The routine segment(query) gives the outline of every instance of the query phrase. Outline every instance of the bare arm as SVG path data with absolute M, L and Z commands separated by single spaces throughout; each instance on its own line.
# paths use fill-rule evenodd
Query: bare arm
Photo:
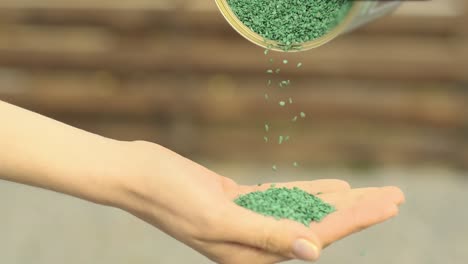
M 116 174 L 113 170 L 119 169 L 114 164 L 121 164 L 125 158 L 122 152 L 122 143 L 117 141 L 106 138 L 75 128 L 21 108 L 0 101 L 0 179 L 7 180 L 44 188 L 75 196 L 98 203 L 109 204 L 117 186 L 117 178 L 109 179 Z
M 125 210 L 158 228 L 213 260 L 222 263 L 275 263 L 296 258 L 315 261 L 319 256 L 321 249 L 348 235 L 386 220 L 396 215 L 404 197 L 397 187 L 353 189 L 345 182 L 337 180 L 325 180 L 283 183 L 277 186 L 299 187 L 312 193 L 322 192 L 321 198 L 336 206 L 338 211 L 328 216 L 320 223 L 308 227 L 290 220 L 277 220 L 254 213 L 236 205 L 232 200 L 240 194 L 260 190 L 265 187 L 240 185 L 229 179 L 221 176 L 159 145 L 147 142 L 122 142 L 95 135 L 0 101 L 0 179 L 31 185 L 71 195 L 97 203 L 113 206 Z

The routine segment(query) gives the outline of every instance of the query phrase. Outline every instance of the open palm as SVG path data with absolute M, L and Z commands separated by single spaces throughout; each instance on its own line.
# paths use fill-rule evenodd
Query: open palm
M 268 189 L 271 185 L 251 186 L 240 185 L 228 178 L 224 177 L 172 152 L 149 143 L 139 143 L 131 154 L 142 157 L 141 164 L 134 164 L 138 171 L 130 180 L 131 189 L 126 192 L 134 196 L 121 204 L 122 208 L 148 222 L 211 259 L 220 263 L 276 263 L 291 259 L 317 260 L 321 249 L 346 236 L 391 218 L 398 213 L 398 206 L 404 202 L 404 195 L 397 187 L 351 189 L 348 183 L 340 180 L 321 180 L 302 182 L 276 183 L 278 187 L 298 187 L 312 194 L 316 194 L 325 201 L 335 206 L 337 211 L 329 215 L 319 223 L 312 223 L 309 228 L 300 223 L 287 219 L 277 220 L 271 217 L 267 217 L 238 206 L 232 201 L 240 195 L 255 191 Z M 158 160 L 165 160 L 165 163 L 157 163 Z
M 316 245 L 321 248 L 325 247 L 351 234 L 362 230 L 391 218 L 398 214 L 398 206 L 404 202 L 404 195 L 398 187 L 366 188 L 351 189 L 348 183 L 338 180 L 317 180 L 315 181 L 280 183 L 274 184 L 278 187 L 298 187 L 321 198 L 335 207 L 337 211 L 329 215 L 319 223 L 312 223 L 309 229 L 313 234 Z M 286 252 L 286 256 L 268 253 L 263 250 L 244 248 L 246 254 L 252 254 L 258 259 L 264 260 L 257 263 L 275 263 L 292 259 Z M 231 184 L 227 194 L 230 198 L 234 198 L 241 194 L 268 189 L 271 184 L 264 184 L 261 186 L 243 186 Z M 294 223 L 289 220 L 281 220 L 286 226 Z M 264 247 L 268 248 L 270 246 L 266 245 Z M 271 230 L 273 233 L 278 231 Z M 247 215 L 245 219 L 248 221 Z

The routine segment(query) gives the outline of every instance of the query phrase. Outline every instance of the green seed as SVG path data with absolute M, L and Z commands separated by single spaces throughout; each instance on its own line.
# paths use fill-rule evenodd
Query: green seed
M 277 188 L 273 183 L 267 191 L 255 191 L 238 197 L 233 201 L 238 205 L 263 215 L 272 217 L 276 219 L 288 219 L 296 221 L 305 225 L 305 226 L 309 226 L 311 222 L 319 222 L 329 214 L 334 212 L 335 208 L 329 204 L 326 203 L 318 197 L 304 191 L 296 187 L 291 189 L 284 187 Z
M 283 107 L 286 105 L 286 102 L 282 101 L 281 102 L 280 100 L 279 105 Z
M 289 98 L 289 103 L 292 104 L 293 102 L 292 98 L 290 96 Z
M 285 141 L 289 141 L 290 137 L 291 136 L 286 136 L 284 140 Z
M 302 65 L 302 63 L 298 63 L 297 66 L 297 68 L 300 68 Z
M 272 74 L 273 72 L 273 70 L 269 69 L 266 71 L 268 74 Z
M 280 73 L 280 69 L 278 68 L 275 70 L 276 74 L 279 74 Z
M 301 118 L 305 118 L 306 116 L 307 115 L 303 112 L 300 113 Z
M 265 131 L 268 132 L 269 132 L 270 127 L 269 126 L 268 124 L 265 124 Z
M 264 50 L 264 55 L 267 55 L 269 52 L 269 50 L 267 49 Z
M 264 95 L 266 101 L 267 100 L 269 99 L 269 95 L 267 94 Z
M 267 136 L 264 136 L 264 140 L 266 144 L 267 143 L 269 139 L 268 138 Z
M 298 116 L 294 116 L 292 120 L 290 121 L 295 122 L 296 122 L 298 118 Z
M 279 142 L 277 143 L 282 144 L 284 140 L 284 137 L 283 136 L 279 136 Z
M 351 0 L 279 0 L 275 1 L 267 0 L 227 0 L 231 9 L 243 24 L 267 40 L 271 40 L 279 42 L 284 50 L 291 49 L 293 44 L 299 44 L 319 38 L 328 33 L 332 29 L 338 25 L 348 13 L 355 1 Z
M 270 86 L 272 82 L 273 81 L 269 80 L 267 82 L 267 86 Z
M 272 168 L 273 171 L 277 171 L 278 170 L 276 165 L 273 165 Z
M 287 64 L 288 62 L 288 60 L 283 60 L 283 64 Z
M 299 166 L 298 162 L 294 162 L 293 165 L 295 167 L 299 167 Z
M 272 59 L 271 57 L 269 60 L 270 63 L 273 63 L 274 61 L 273 57 Z

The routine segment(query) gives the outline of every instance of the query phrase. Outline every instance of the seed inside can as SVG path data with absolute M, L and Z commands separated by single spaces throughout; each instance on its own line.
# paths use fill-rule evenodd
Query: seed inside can
M 402 0 L 365 0 L 361 1 L 353 0 L 215 0 L 222 14 L 235 30 L 250 41 L 265 48 L 278 51 L 294 51 L 305 50 L 318 47 L 330 41 L 340 35 L 363 25 L 375 19 L 383 16 L 393 11 L 400 5 Z

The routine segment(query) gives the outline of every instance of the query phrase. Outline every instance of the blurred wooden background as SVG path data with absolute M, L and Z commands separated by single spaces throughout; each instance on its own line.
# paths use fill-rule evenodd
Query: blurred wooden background
M 468 168 L 468 26 L 468 15 L 465 1 L 435 1 L 406 3 L 395 15 L 381 20 L 316 50 L 292 55 L 274 54 L 276 61 L 286 57 L 293 63 L 302 62 L 304 66 L 297 70 L 294 65 L 282 66 L 282 76 L 294 83 L 287 93 L 294 99 L 294 104 L 285 109 L 265 104 L 264 96 L 268 62 L 261 49 L 243 39 L 229 27 L 217 10 L 213 1 L 142 1 L 64 1 L 0 0 L 0 98 L 82 128 L 111 137 L 127 140 L 144 139 L 160 143 L 194 159 L 261 162 L 282 161 L 289 164 L 296 160 L 306 165 L 325 166 L 414 165 L 433 164 Z M 263 125 L 266 119 L 275 125 L 272 133 L 291 133 L 292 140 L 283 146 L 263 143 Z M 288 131 L 289 119 L 301 110 L 309 116 Z

